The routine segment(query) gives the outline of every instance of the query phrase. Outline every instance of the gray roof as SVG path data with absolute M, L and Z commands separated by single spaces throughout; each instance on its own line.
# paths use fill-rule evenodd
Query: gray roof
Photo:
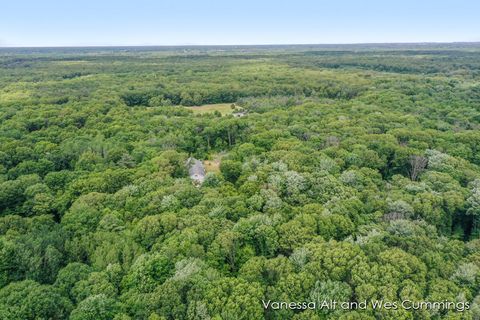
M 199 182 L 203 182 L 205 175 L 205 169 L 203 164 L 200 160 L 193 158 L 189 158 L 187 163 L 189 167 L 189 174 L 190 178 Z

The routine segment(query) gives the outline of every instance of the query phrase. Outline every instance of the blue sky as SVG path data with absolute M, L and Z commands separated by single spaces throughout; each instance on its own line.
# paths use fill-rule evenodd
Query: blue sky
M 435 42 L 480 41 L 480 0 L 402 0 L 396 1 L 382 0 L 354 0 L 316 1 L 304 0 L 282 1 L 240 0 L 236 1 L 152 0 L 76 0 L 4 0 L 0 6 L 0 46 L 55 46 L 118 45 L 267 44 L 404 42 Z

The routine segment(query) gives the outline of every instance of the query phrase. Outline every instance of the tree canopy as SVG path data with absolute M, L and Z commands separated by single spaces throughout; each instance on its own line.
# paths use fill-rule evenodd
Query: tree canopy
M 13 49 L 0 51 L 0 319 L 365 319 L 478 319 L 480 315 L 480 48 L 445 47 L 388 49 L 343 47 L 338 50 L 298 47 L 205 48 L 132 50 L 116 49 Z M 452 310 L 266 310 L 261 301 L 321 301 L 325 299 L 352 302 L 365 300 L 470 301 L 471 308 L 460 313 Z M 202 185 L 191 183 L 186 162 L 190 156 L 205 161 L 207 174 Z M 222 103 L 233 104 L 231 112 L 196 112 L 195 107 Z

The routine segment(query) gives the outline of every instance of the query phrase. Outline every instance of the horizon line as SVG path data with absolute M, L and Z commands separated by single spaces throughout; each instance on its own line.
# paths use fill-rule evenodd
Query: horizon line
M 123 44 L 113 45 L 44 45 L 38 46 L 24 45 L 18 46 L 0 45 L 0 49 L 13 49 L 46 48 L 44 49 L 53 48 L 116 48 L 120 47 L 124 48 L 155 47 L 252 47 L 259 46 L 257 47 L 266 46 L 337 46 L 360 45 L 427 45 L 431 44 L 435 45 L 448 44 L 480 44 L 480 41 L 422 41 L 418 42 L 360 42 L 338 43 L 269 43 L 247 44 L 157 44 L 141 44 L 135 45 L 131 44 L 121 45 Z

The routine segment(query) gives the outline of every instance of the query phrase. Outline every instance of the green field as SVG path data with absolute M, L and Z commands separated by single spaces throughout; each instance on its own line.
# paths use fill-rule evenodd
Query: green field
M 225 115 L 232 114 L 235 110 L 231 108 L 232 104 L 230 103 L 221 103 L 219 104 L 208 104 L 199 106 L 187 107 L 187 109 L 193 111 L 194 114 L 198 114 L 213 113 L 217 110 L 221 115 Z

